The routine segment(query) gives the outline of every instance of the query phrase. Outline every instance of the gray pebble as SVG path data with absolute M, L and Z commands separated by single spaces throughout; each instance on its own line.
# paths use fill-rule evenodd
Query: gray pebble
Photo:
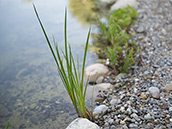
M 138 125 L 131 123 L 133 124 L 129 124 L 129 127 L 132 128 L 137 128 L 138 126 Z
M 158 87 L 150 87 L 148 90 L 152 96 L 153 98 L 157 98 L 157 100 L 160 96 L 160 91 Z

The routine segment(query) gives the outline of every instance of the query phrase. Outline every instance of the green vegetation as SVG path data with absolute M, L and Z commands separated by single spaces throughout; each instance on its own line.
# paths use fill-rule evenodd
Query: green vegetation
M 45 30 L 37 12 L 35 5 L 33 3 L 33 7 L 38 20 L 45 37 L 50 49 L 55 61 L 57 66 L 57 70 L 65 87 L 79 117 L 87 118 L 92 120 L 92 112 L 88 110 L 87 105 L 86 107 L 85 99 L 88 81 L 87 82 L 85 88 L 84 85 L 84 74 L 86 58 L 87 51 L 88 47 L 88 43 L 90 34 L 90 30 L 89 30 L 85 47 L 84 57 L 83 58 L 82 70 L 80 73 L 79 62 L 77 58 L 77 64 L 75 64 L 74 58 L 72 54 L 71 47 L 67 42 L 67 12 L 65 9 L 65 23 L 64 28 L 65 32 L 64 37 L 65 35 L 65 51 L 60 51 L 54 37 L 53 38 L 54 45 L 55 47 L 55 51 L 52 46 Z M 62 52 L 63 58 L 61 57 L 60 52 Z M 66 67 L 67 69 L 64 68 Z M 63 60 L 64 58 L 64 62 Z
M 122 47 L 118 44 L 117 44 L 113 47 L 108 47 L 107 50 L 108 48 L 107 54 L 107 58 L 111 59 L 110 60 L 110 63 L 112 66 L 116 71 L 117 72 L 123 72 L 121 73 L 128 72 L 130 70 L 130 66 L 132 66 L 135 62 L 135 54 L 138 53 L 139 49 L 138 47 L 135 53 L 135 48 L 133 47 L 128 47 L 128 46 L 127 42 L 125 47 Z
M 115 11 L 113 11 L 111 17 L 110 15 L 109 24 L 116 22 L 122 29 L 128 29 L 129 25 L 132 23 L 133 19 L 137 17 L 138 16 L 138 12 L 129 6 L 123 9 L 119 9 Z
M 123 9 L 119 9 L 112 12 L 112 14 L 111 14 L 107 25 L 104 23 L 100 23 L 100 28 L 102 32 L 103 36 L 107 43 L 111 45 L 108 48 L 107 46 L 107 51 L 105 52 L 107 57 L 110 61 L 110 65 L 115 69 L 117 73 L 120 72 L 127 72 L 130 70 L 130 66 L 132 66 L 135 62 L 135 56 L 136 54 L 139 50 L 137 46 L 136 47 L 135 42 L 129 42 L 130 36 L 127 32 L 129 27 L 133 20 L 135 18 L 138 16 L 138 12 L 133 9 L 129 6 Z
M 8 129 L 10 124 L 10 122 L 8 122 L 5 129 Z

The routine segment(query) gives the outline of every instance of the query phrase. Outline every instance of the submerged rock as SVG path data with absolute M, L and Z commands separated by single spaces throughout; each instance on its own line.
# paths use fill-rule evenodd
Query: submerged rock
M 78 118 L 76 119 L 72 122 L 70 124 L 66 129 L 99 129 L 99 126 L 85 118 Z
M 138 9 L 138 2 L 135 0 L 117 0 L 117 2 L 111 7 L 111 11 L 116 10 L 120 8 L 122 9 L 128 6 L 130 6 L 134 9 Z
M 4 106 L 1 104 L 0 105 L 0 117 L 7 117 L 10 113 L 8 109 Z
M 87 80 L 89 77 L 89 81 L 92 82 L 96 82 L 97 79 L 101 76 L 102 76 L 106 75 L 109 71 L 108 67 L 102 64 L 96 63 L 97 64 L 93 64 L 87 67 L 86 67 L 84 75 L 84 78 Z

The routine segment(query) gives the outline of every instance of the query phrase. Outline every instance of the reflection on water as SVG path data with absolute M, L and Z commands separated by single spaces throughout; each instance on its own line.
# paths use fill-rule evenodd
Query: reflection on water
M 57 73 L 54 61 L 42 33 L 34 13 L 32 6 L 32 2 L 22 2 L 28 0 L 7 0 L 1 1 L 0 10 L 0 50 L 0 128 L 4 128 L 9 120 L 11 129 L 47 129 L 64 128 L 76 117 L 76 113 L 60 80 Z M 37 0 L 35 3 L 39 12 L 46 29 L 49 34 L 54 34 L 60 46 L 63 46 L 63 31 L 64 9 L 68 4 L 68 0 Z M 83 46 L 85 42 L 88 29 L 88 27 L 83 28 L 77 21 L 76 19 L 71 16 L 69 11 L 68 22 L 69 40 L 73 49 L 75 55 L 77 54 L 82 55 L 84 50 Z M 93 53 L 88 53 L 87 64 L 94 62 L 97 58 Z
M 96 20 L 97 16 L 95 11 L 94 10 L 96 9 L 96 5 L 94 4 L 92 0 L 69 0 L 69 8 L 73 16 L 77 17 L 78 21 L 80 21 L 83 26 L 87 25 Z

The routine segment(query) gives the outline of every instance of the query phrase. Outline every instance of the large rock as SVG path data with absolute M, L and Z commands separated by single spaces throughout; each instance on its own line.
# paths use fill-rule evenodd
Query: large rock
M 122 9 L 128 6 L 130 6 L 134 9 L 138 9 L 138 2 L 135 0 L 117 0 L 117 2 L 113 5 L 111 7 L 111 11 L 116 10 L 120 8 Z
M 100 129 L 99 126 L 85 118 L 78 118 L 76 119 L 72 122 L 70 124 L 66 129 Z
M 84 75 L 84 78 L 87 80 L 89 76 L 89 81 L 92 82 L 96 82 L 96 81 L 100 76 L 104 76 L 105 75 L 109 72 L 108 67 L 106 67 L 106 66 L 102 64 L 96 63 L 97 64 L 93 64 L 87 67 L 86 67 Z

